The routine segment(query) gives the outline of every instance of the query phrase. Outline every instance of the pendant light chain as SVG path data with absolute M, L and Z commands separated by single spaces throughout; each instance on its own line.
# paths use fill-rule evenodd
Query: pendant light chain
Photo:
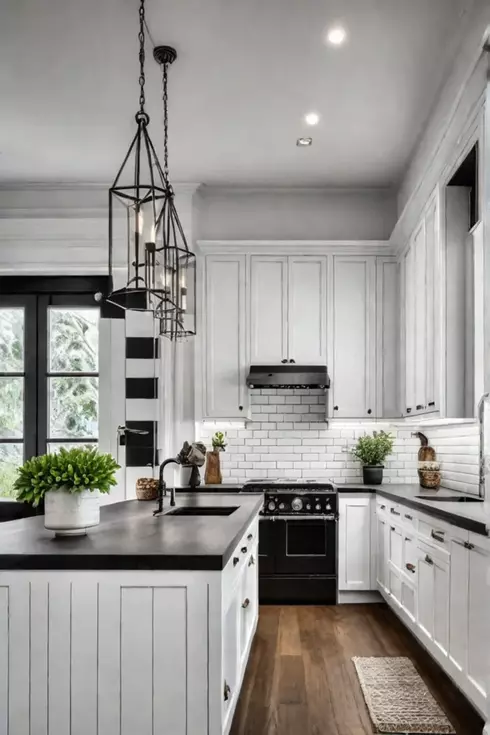
M 140 113 L 144 115 L 145 95 L 144 87 L 145 85 L 145 69 L 144 71 L 145 62 L 145 0 L 140 0 L 139 16 L 140 24 L 138 36 L 140 46 L 139 51 L 140 73 L 139 77 L 140 93 L 139 101 L 140 105 Z
M 163 98 L 164 127 L 164 165 L 163 169 L 164 173 L 164 179 L 167 186 L 169 186 L 169 175 L 168 152 L 168 93 L 167 89 L 168 79 L 168 63 L 162 63 L 162 70 L 163 93 L 162 100 Z

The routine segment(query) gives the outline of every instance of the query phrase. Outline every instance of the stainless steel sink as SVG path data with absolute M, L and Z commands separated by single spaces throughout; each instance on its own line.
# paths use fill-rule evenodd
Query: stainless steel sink
M 416 498 L 431 502 L 448 502 L 471 503 L 479 503 L 483 502 L 483 499 L 475 497 L 471 497 L 465 496 L 461 497 L 455 496 L 446 496 L 448 497 L 441 496 L 435 497 L 420 495 L 421 496 L 416 496 Z
M 233 507 L 221 506 L 193 507 L 195 506 L 181 506 L 183 507 L 178 507 L 164 514 L 166 516 L 172 515 L 179 516 L 229 516 L 238 510 L 238 506 Z

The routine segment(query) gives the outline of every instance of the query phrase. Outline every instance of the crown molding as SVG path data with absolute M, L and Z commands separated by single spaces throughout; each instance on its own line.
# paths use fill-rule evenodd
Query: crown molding
M 203 254 L 256 254 L 279 253 L 293 255 L 321 254 L 366 255 L 394 255 L 394 251 L 389 241 L 378 240 L 264 240 L 197 240 L 197 250 Z

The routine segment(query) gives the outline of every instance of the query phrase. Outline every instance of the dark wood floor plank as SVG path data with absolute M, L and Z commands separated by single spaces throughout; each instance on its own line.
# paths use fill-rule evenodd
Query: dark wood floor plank
M 353 656 L 409 656 L 432 693 L 447 713 L 458 735 L 480 735 L 483 728 L 482 720 L 435 662 L 385 604 L 373 605 L 313 606 L 261 606 L 258 628 L 230 735 L 372 735 L 373 730 L 352 661 Z

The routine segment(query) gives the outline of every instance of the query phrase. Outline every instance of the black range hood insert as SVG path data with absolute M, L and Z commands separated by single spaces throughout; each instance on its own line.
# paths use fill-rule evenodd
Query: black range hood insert
M 293 364 L 280 364 L 271 366 L 263 365 L 252 365 L 246 382 L 248 387 L 253 389 L 268 388 L 280 388 L 284 389 L 305 388 L 321 388 L 326 389 L 330 387 L 330 381 L 326 366 L 308 366 Z

